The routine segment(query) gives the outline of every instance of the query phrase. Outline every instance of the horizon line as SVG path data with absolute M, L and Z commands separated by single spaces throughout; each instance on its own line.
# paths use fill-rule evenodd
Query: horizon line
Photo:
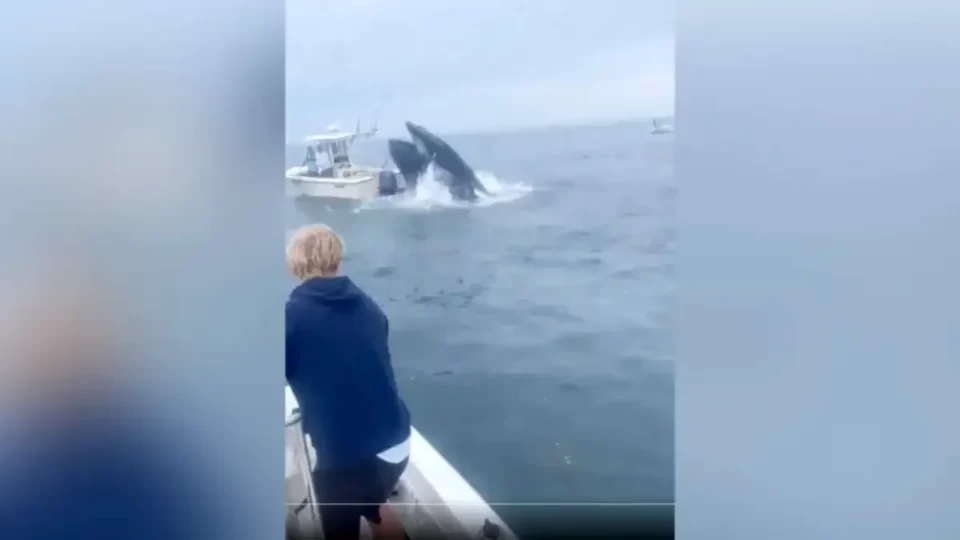
M 470 128 L 446 130 L 438 130 L 436 134 L 444 136 L 489 135 L 516 134 L 561 128 L 594 127 L 611 127 L 622 124 L 644 123 L 663 118 L 674 118 L 675 112 L 664 114 L 639 117 L 633 116 L 617 120 L 603 119 L 584 121 L 566 121 L 497 128 Z M 285 137 L 285 144 L 300 144 L 308 135 L 304 135 L 296 139 Z M 379 132 L 370 139 L 376 140 L 383 138 Z M 404 135 L 401 131 L 396 135 Z M 391 138 L 390 134 L 384 138 Z

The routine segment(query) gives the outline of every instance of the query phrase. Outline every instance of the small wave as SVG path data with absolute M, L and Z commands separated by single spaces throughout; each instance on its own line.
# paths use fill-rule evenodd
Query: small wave
M 425 211 L 437 208 L 454 208 L 483 207 L 516 201 L 534 191 L 531 187 L 522 183 L 515 183 L 502 180 L 492 173 L 485 171 L 476 171 L 477 177 L 490 194 L 477 193 L 478 199 L 473 202 L 459 201 L 454 199 L 445 185 L 437 180 L 432 163 L 421 178 L 414 194 L 400 194 L 375 200 L 364 204 L 356 210 L 388 208 Z

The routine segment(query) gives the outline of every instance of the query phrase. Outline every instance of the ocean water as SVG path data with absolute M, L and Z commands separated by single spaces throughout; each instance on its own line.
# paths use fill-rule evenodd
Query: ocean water
M 494 195 L 473 206 L 454 204 L 442 189 L 425 189 L 417 198 L 402 197 L 363 205 L 332 205 L 288 196 L 286 231 L 311 222 L 326 222 L 343 235 L 347 252 L 346 272 L 379 301 L 390 318 L 393 360 L 399 384 L 416 426 L 490 503 L 649 503 L 674 501 L 674 370 L 671 336 L 674 229 L 673 135 L 651 135 L 648 123 L 624 123 L 611 126 L 547 128 L 513 133 L 442 136 L 477 170 Z M 380 166 L 387 160 L 385 140 L 370 140 L 355 145 L 354 162 Z M 304 148 L 290 145 L 287 166 L 300 165 Z

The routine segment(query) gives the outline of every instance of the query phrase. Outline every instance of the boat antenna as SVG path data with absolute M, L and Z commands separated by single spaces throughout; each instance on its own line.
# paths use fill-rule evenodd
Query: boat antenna
M 374 112 L 374 119 L 373 126 L 371 130 L 371 135 L 375 135 L 378 131 L 378 126 L 379 118 L 381 115 L 385 106 L 387 99 L 387 95 L 386 90 L 382 96 L 379 104 Z

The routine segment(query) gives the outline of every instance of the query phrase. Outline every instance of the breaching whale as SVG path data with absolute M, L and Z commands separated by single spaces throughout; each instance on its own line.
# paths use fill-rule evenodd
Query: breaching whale
M 453 197 L 458 200 L 472 201 L 477 199 L 477 192 L 488 194 L 487 190 L 479 180 L 473 170 L 450 145 L 423 127 L 408 121 L 405 125 L 411 136 L 412 142 L 396 139 L 389 139 L 388 144 L 390 155 L 403 177 L 409 190 L 415 190 L 421 177 L 432 162 L 435 178 L 446 186 Z

